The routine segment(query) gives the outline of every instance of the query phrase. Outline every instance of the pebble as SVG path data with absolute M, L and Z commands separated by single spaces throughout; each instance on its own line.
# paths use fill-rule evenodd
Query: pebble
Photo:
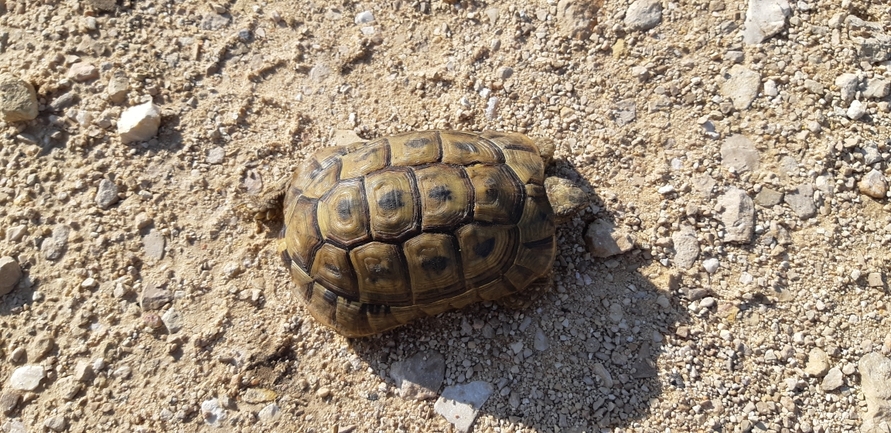
M 475 381 L 465 384 L 446 387 L 434 405 L 434 410 L 448 421 L 453 424 L 458 432 L 465 433 L 470 431 L 480 409 L 494 391 L 493 385 L 483 381 Z
M 846 73 L 838 76 L 835 81 L 835 85 L 839 87 L 840 96 L 843 104 L 849 104 L 854 100 L 859 82 L 859 78 L 857 74 L 850 73 Z
M 354 20 L 355 24 L 366 24 L 374 21 L 374 17 L 372 11 L 362 11 L 356 15 Z
M 821 389 L 826 392 L 830 392 L 835 390 L 843 386 L 844 382 L 844 376 L 842 372 L 839 368 L 835 367 L 830 369 L 823 378 L 821 385 Z
M 66 108 L 76 103 L 79 97 L 73 91 L 69 91 L 62 94 L 55 98 L 49 105 L 50 110 L 56 112 L 61 111 Z
M 561 0 L 557 3 L 556 20 L 556 28 L 558 35 L 570 39 L 585 40 L 589 38 L 596 23 L 596 14 L 597 10 L 586 1 L 574 0 Z
M 61 415 L 57 415 L 55 416 L 51 416 L 45 419 L 43 425 L 50 430 L 56 432 L 61 432 L 67 429 L 68 425 L 67 419 Z
M 31 120 L 36 118 L 38 114 L 38 103 L 35 89 L 29 82 L 10 74 L 5 73 L 0 75 L 0 115 L 4 121 L 8 123 Z
M 38 387 L 45 376 L 45 368 L 41 365 L 25 365 L 14 370 L 9 380 L 10 387 L 15 390 L 26 391 L 33 391 Z
M 316 395 L 318 398 L 325 399 L 331 396 L 332 394 L 332 390 L 331 392 L 330 388 L 322 387 L 323 388 L 319 388 L 316 392 Z
M 716 272 L 720 265 L 719 259 L 715 258 L 711 258 L 704 260 L 702 264 L 703 268 L 707 273 L 712 274 Z
M 782 203 L 783 198 L 784 194 L 780 191 L 775 190 L 771 188 L 763 187 L 756 195 L 754 199 L 755 203 L 763 207 L 772 207 Z
M 542 330 L 536 327 L 535 332 L 533 339 L 533 348 L 538 351 L 547 351 L 550 347 L 547 336 L 545 334 Z
M 70 232 L 70 228 L 66 225 L 57 225 L 53 230 L 51 237 L 43 240 L 41 244 L 41 251 L 45 258 L 52 261 L 61 258 L 66 249 Z
M 15 243 L 21 241 L 23 237 L 27 234 L 27 227 L 24 223 L 19 225 L 11 226 L 6 231 L 6 240 L 11 243 Z
M 858 363 L 858 370 L 860 374 L 861 389 L 866 402 L 867 411 L 863 418 L 863 423 L 860 431 L 867 433 L 875 431 L 888 431 L 891 424 L 891 360 L 877 352 L 872 352 L 863 356 Z
M 733 65 L 728 72 L 728 76 L 721 89 L 722 95 L 727 98 L 731 99 L 733 106 L 736 110 L 747 110 L 758 95 L 761 83 L 761 75 L 757 72 L 740 65 Z
M 166 304 L 172 301 L 173 297 L 168 290 L 159 287 L 155 284 L 150 282 L 145 284 L 140 299 L 140 306 L 144 311 L 159 310 Z
M 624 20 L 625 26 L 632 30 L 648 30 L 656 26 L 661 22 L 662 14 L 662 2 L 659 0 L 635 0 L 627 9 Z
M 867 275 L 867 283 L 869 287 L 885 287 L 884 277 L 881 272 L 872 272 Z
M 120 200 L 118 195 L 119 189 L 116 183 L 110 179 L 104 178 L 99 184 L 95 197 L 95 201 L 98 207 L 103 210 L 107 209 Z
M 248 388 L 243 392 L 241 400 L 247 403 L 254 404 L 263 403 L 275 400 L 278 396 L 276 392 L 272 390 L 263 388 Z
M 858 120 L 863 117 L 866 113 L 866 108 L 864 104 L 858 100 L 853 100 L 850 105 L 845 114 L 849 119 L 854 120 Z
M 812 377 L 824 377 L 829 370 L 829 359 L 827 354 L 821 348 L 814 348 L 809 352 L 808 359 L 804 372 Z
M 624 253 L 631 250 L 634 246 L 634 240 L 632 236 L 623 229 L 617 227 L 609 221 L 602 219 L 598 219 L 591 223 L 587 228 L 584 236 L 586 245 L 589 252 L 595 257 L 604 258 Z
M 257 415 L 260 421 L 264 423 L 271 423 L 276 421 L 281 418 L 281 411 L 279 406 L 275 403 L 270 403 L 262 408 Z
M 227 420 L 227 412 L 221 405 L 217 398 L 213 398 L 204 401 L 200 404 L 202 417 L 207 424 L 214 426 L 218 426 L 223 421 Z
M 611 388 L 614 386 L 614 382 L 609 372 L 602 363 L 596 362 L 592 367 L 592 373 L 600 379 L 603 387 L 607 388 Z
M 634 99 L 628 99 L 616 103 L 614 115 L 614 120 L 617 125 L 621 126 L 632 123 L 636 118 L 636 105 Z
M 165 312 L 161 317 L 161 319 L 170 334 L 174 334 L 178 332 L 182 329 L 183 325 L 183 321 L 182 314 L 174 308 L 172 307 Z
M 157 134 L 160 124 L 161 117 L 160 108 L 156 105 L 150 102 L 128 108 L 122 112 L 117 124 L 117 130 L 123 144 L 139 141 L 145 141 L 153 137 Z
M 743 32 L 743 41 L 747 44 L 760 44 L 766 39 L 782 31 L 785 26 L 786 18 L 791 14 L 791 10 L 787 0 L 749 0 Z
M 52 335 L 48 333 L 42 333 L 32 340 L 28 347 L 27 351 L 32 362 L 39 362 L 51 352 L 55 348 L 56 344 Z
M 877 78 L 873 78 L 868 80 L 867 88 L 863 92 L 863 97 L 867 99 L 881 99 L 887 97 L 891 88 L 891 84 L 888 80 Z
M 53 386 L 63 400 L 68 401 L 74 400 L 83 389 L 84 385 L 71 376 L 67 376 L 58 380 Z
M 106 87 L 106 94 L 110 102 L 117 104 L 121 103 L 125 101 L 130 87 L 129 82 L 126 76 L 122 74 L 115 74 L 110 79 Z
M 159 260 L 163 258 L 165 253 L 166 239 L 159 231 L 153 229 L 146 235 L 142 238 L 145 253 L 148 258 L 156 260 Z
M 435 351 L 419 352 L 404 361 L 397 361 L 392 364 L 389 374 L 395 383 L 400 397 L 421 400 L 436 398 L 439 389 L 444 379 L 445 371 L 445 359 L 443 355 Z
M 863 39 L 858 50 L 858 54 L 869 62 L 876 63 L 882 62 L 891 59 L 891 38 L 890 38 L 881 34 L 882 38 L 867 38 Z
M 94 375 L 93 367 L 91 363 L 87 361 L 78 361 L 73 372 L 73 376 L 75 380 L 86 383 L 92 380 Z
M 816 214 L 816 207 L 813 196 L 814 194 L 814 189 L 812 185 L 808 184 L 804 184 L 798 186 L 791 191 L 785 194 L 784 200 L 798 217 L 802 219 L 808 219 L 814 217 Z
M 208 151 L 206 159 L 206 162 L 213 165 L 222 163 L 226 155 L 225 149 L 221 147 L 216 147 Z
M 674 245 L 675 253 L 674 264 L 681 269 L 689 269 L 694 265 L 700 253 L 700 246 L 694 229 L 691 226 L 685 225 L 680 230 L 672 235 L 672 241 Z
M 881 199 L 885 197 L 888 190 L 887 180 L 881 171 L 874 169 L 863 176 L 858 183 L 858 187 L 860 192 L 872 198 Z
M 731 169 L 738 173 L 757 170 L 760 165 L 760 154 L 751 140 L 746 136 L 739 134 L 734 134 L 726 138 L 721 147 L 721 151 L 722 165 Z
M 0 257 L 0 297 L 11 292 L 22 276 L 22 271 L 20 266 L 14 258 L 8 256 Z
M 0 424 L 0 429 L 5 433 L 27 433 L 28 431 L 23 423 L 18 419 L 11 419 L 1 425 Z
M 93 65 L 89 63 L 75 63 L 69 68 L 68 77 L 77 82 L 84 82 L 99 78 L 99 70 Z
M 18 407 L 22 400 L 22 393 L 17 391 L 7 391 L 0 394 L 0 414 L 7 416 L 11 415 Z
M 718 205 L 724 209 L 721 213 L 721 220 L 725 228 L 724 242 L 748 244 L 751 240 L 754 232 L 754 221 L 755 211 L 752 199 L 748 196 L 744 190 L 737 188 L 729 188 L 718 200 Z

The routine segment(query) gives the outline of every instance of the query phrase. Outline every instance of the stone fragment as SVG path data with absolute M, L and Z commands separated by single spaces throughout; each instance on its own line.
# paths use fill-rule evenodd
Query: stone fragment
M 91 363 L 87 361 L 78 361 L 75 367 L 73 374 L 74 379 L 80 382 L 87 383 L 91 381 L 94 377 L 94 373 L 93 368 Z
M 0 414 L 8 417 L 15 412 L 22 400 L 22 393 L 18 391 L 4 391 L 0 396 Z
M 877 199 L 881 199 L 885 197 L 888 190 L 887 180 L 881 171 L 874 169 L 863 176 L 858 183 L 858 187 L 860 192 L 870 197 Z
M 202 402 L 200 406 L 202 417 L 206 423 L 212 426 L 220 426 L 222 422 L 227 419 L 227 413 L 220 403 L 219 399 L 215 398 L 211 398 Z
M 536 327 L 534 336 L 533 341 L 533 346 L 535 350 L 540 351 L 544 351 L 548 350 L 550 346 L 547 337 L 542 330 Z
M 168 290 L 159 287 L 153 283 L 146 283 L 140 297 L 140 305 L 144 311 L 158 310 L 174 299 Z
M 877 78 L 868 79 L 867 88 L 863 92 L 863 97 L 867 99 L 882 99 L 889 95 L 889 91 L 891 91 L 891 82 L 885 79 Z
M 216 147 L 208 151 L 206 159 L 207 163 L 212 165 L 221 164 L 224 160 L 226 153 L 225 149 L 221 147 Z
M 162 259 L 165 253 L 166 239 L 159 231 L 152 229 L 147 235 L 143 237 L 144 250 L 147 257 L 151 259 L 158 260 Z
M 659 0 L 635 0 L 627 9 L 624 20 L 625 26 L 632 30 L 648 30 L 656 26 L 661 22 L 662 14 L 662 2 Z
M 453 424 L 458 432 L 465 433 L 470 431 L 480 409 L 494 391 L 494 387 L 490 383 L 482 381 L 475 381 L 470 383 L 446 387 L 434 405 L 434 410 L 448 421 Z
M 160 124 L 161 117 L 160 108 L 151 102 L 147 102 L 143 104 L 131 107 L 123 111 L 117 123 L 118 133 L 122 142 L 126 144 L 131 142 L 148 140 L 156 135 Z
M 45 419 L 43 425 L 48 429 L 55 432 L 61 432 L 67 429 L 68 425 L 67 419 L 61 415 L 54 415 L 56 416 L 51 416 Z
M 281 411 L 279 406 L 275 403 L 270 403 L 262 408 L 257 415 L 260 421 L 264 423 L 271 423 L 277 421 L 281 416 Z
M 556 23 L 556 27 L 558 35 L 566 38 L 581 40 L 586 40 L 591 36 L 592 30 L 596 23 L 596 15 L 599 9 L 593 2 L 574 0 L 560 0 L 557 4 Z
M 38 103 L 35 89 L 29 82 L 10 74 L 4 73 L 0 75 L 0 117 L 8 123 L 31 120 L 37 117 L 38 113 Z
M 731 188 L 724 193 L 718 200 L 718 206 L 724 209 L 721 213 L 721 220 L 725 228 L 724 242 L 732 243 L 750 243 L 754 230 L 754 218 L 755 214 L 754 203 L 744 190 L 737 188 Z
M 722 86 L 721 91 L 724 97 L 731 99 L 733 106 L 736 110 L 747 110 L 758 95 L 761 83 L 761 75 L 757 72 L 740 65 L 736 64 L 731 67 L 726 76 L 726 80 Z
M 613 388 L 614 382 L 609 372 L 602 363 L 598 362 L 592 366 L 592 373 L 596 376 L 601 379 L 602 385 L 606 388 Z
M 577 211 L 590 202 L 589 198 L 585 192 L 570 180 L 554 176 L 550 176 L 545 179 L 544 185 L 547 195 L 551 200 L 555 216 L 558 223 L 571 217 Z
M 830 392 L 836 390 L 844 385 L 844 376 L 841 370 L 836 367 L 829 370 L 823 378 L 821 385 L 821 389 L 826 392 Z
M 9 380 L 10 387 L 15 390 L 24 391 L 34 391 L 38 387 L 45 376 L 45 368 L 41 365 L 25 365 L 14 370 Z
M 395 381 L 400 397 L 422 400 L 435 398 L 444 379 L 445 369 L 445 359 L 443 355 L 435 351 L 419 352 L 404 361 L 393 363 L 390 372 L 390 377 Z
M 754 200 L 756 204 L 765 207 L 772 207 L 782 203 L 783 197 L 783 192 L 775 190 L 771 188 L 763 187 L 756 196 Z
M 826 352 L 819 348 L 814 348 L 809 353 L 808 360 L 804 371 L 807 374 L 814 377 L 821 377 L 825 376 L 829 369 L 829 359 Z
M 672 235 L 672 241 L 674 245 L 675 253 L 674 264 L 681 269 L 688 269 L 692 267 L 699 255 L 700 251 L 699 243 L 694 229 L 688 225 L 684 225 L 680 230 Z
M 858 52 L 859 55 L 866 60 L 872 63 L 877 63 L 886 61 L 891 59 L 891 36 L 881 34 L 876 37 L 863 39 L 860 45 Z
M 616 103 L 614 114 L 614 119 L 617 125 L 623 126 L 632 122 L 636 119 L 636 105 L 634 99 L 626 99 Z
M 705 271 L 710 274 L 714 274 L 720 266 L 720 261 L 716 258 L 710 258 L 705 260 L 704 260 L 702 264 Z
M 843 103 L 848 104 L 854 100 L 859 82 L 859 78 L 857 74 L 851 73 L 845 73 L 837 77 L 834 84 L 839 87 L 840 96 Z
M 54 350 L 56 346 L 54 338 L 50 333 L 42 333 L 32 340 L 28 346 L 28 352 L 31 362 L 38 362 L 42 360 Z
M 370 23 L 376 21 L 371 11 L 366 10 L 361 12 L 356 15 L 354 20 L 355 24 L 365 24 Z
M 174 308 L 172 307 L 161 316 L 161 319 L 168 331 L 173 335 L 183 328 L 183 321 L 182 314 Z
M 98 68 L 89 63 L 75 63 L 69 68 L 68 77 L 77 82 L 84 82 L 99 78 L 99 73 Z
M 634 246 L 634 240 L 632 236 L 623 230 L 616 227 L 612 222 L 602 219 L 598 219 L 591 223 L 587 228 L 585 232 L 585 240 L 588 251 L 595 257 L 604 258 L 624 253 L 631 250 Z
M 782 31 L 785 26 L 785 20 L 791 14 L 791 10 L 787 0 L 749 0 L 743 32 L 743 41 L 747 44 L 759 44 L 768 38 Z
M 0 297 L 11 292 L 22 276 L 22 271 L 20 266 L 14 258 L 8 256 L 0 257 Z
M 106 88 L 106 94 L 109 100 L 110 101 L 117 104 L 125 101 L 129 90 L 129 82 L 126 76 L 122 74 L 115 74 L 110 79 Z
M 858 120 L 862 118 L 866 113 L 866 107 L 863 103 L 858 100 L 852 100 L 848 109 L 847 109 L 845 113 L 848 118 L 852 120 Z
M 814 217 L 816 214 L 816 205 L 814 201 L 814 189 L 812 185 L 808 184 L 804 184 L 798 186 L 791 191 L 785 194 L 784 200 L 798 217 L 802 219 L 808 219 Z
M 84 3 L 99 11 L 104 12 L 110 12 L 115 10 L 117 6 L 117 0 L 86 0 Z
M 867 283 L 869 287 L 885 287 L 883 272 L 872 272 L 867 275 Z
M 70 228 L 65 225 L 57 225 L 53 230 L 51 237 L 43 240 L 41 244 L 41 251 L 46 259 L 51 261 L 59 259 L 65 253 L 70 232 Z
M 107 209 L 119 201 L 118 195 L 119 189 L 116 183 L 109 179 L 106 178 L 101 180 L 95 196 L 95 201 L 98 207 L 102 209 Z
M 728 137 L 721 146 L 721 151 L 722 165 L 731 169 L 738 173 L 757 170 L 760 165 L 760 154 L 756 148 L 754 143 L 746 136 L 739 134 L 735 134 Z
M 891 431 L 891 360 L 877 352 L 872 352 L 863 356 L 858 363 L 858 369 L 860 376 L 862 392 L 866 401 L 867 411 L 863 418 L 861 433 L 877 433 Z
M 254 404 L 267 402 L 275 400 L 278 396 L 276 392 L 272 390 L 263 388 L 247 388 L 242 395 L 241 400 L 247 403 Z

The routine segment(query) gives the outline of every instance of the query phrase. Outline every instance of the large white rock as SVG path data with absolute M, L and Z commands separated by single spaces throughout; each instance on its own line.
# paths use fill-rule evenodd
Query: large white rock
M 149 139 L 156 135 L 160 124 L 160 119 L 161 115 L 159 107 L 150 102 L 128 108 L 122 113 L 117 125 L 119 134 L 122 142 L 127 143 L 138 141 L 144 141 Z
M 759 44 L 768 38 L 778 33 L 784 28 L 786 18 L 790 15 L 791 11 L 787 0 L 749 0 L 743 32 L 743 39 L 746 44 Z
M 34 391 L 40 384 L 40 383 L 45 376 L 45 368 L 41 365 L 24 365 L 24 366 L 17 368 L 12 374 L 9 380 L 10 385 L 12 389 L 23 391 Z

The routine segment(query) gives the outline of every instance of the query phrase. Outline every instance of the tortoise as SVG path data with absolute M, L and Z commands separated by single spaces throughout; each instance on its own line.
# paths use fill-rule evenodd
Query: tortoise
M 523 134 L 494 132 L 474 133 L 444 130 L 411 132 L 343 146 L 324 148 L 304 160 L 277 193 L 283 219 L 278 249 L 299 294 L 305 300 L 309 313 L 318 321 L 347 337 L 362 337 L 390 330 L 416 319 L 467 306 L 473 302 L 497 300 L 547 283 L 555 256 L 556 216 L 546 190 L 545 166 L 555 150 L 551 140 L 533 141 Z M 582 190 L 574 187 L 560 199 L 562 214 L 570 214 L 584 203 Z

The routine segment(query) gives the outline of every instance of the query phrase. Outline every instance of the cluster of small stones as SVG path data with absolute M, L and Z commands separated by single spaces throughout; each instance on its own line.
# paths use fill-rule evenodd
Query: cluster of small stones
M 0 2 L 0 297 L 0 431 L 203 431 L 209 424 L 231 431 L 422 431 L 463 430 L 492 431 L 763 431 L 784 432 L 883 431 L 891 399 L 887 287 L 891 225 L 888 184 L 891 35 L 887 8 L 876 2 L 725 0 L 603 2 L 576 0 L 531 3 L 430 1 L 380 3 L 358 8 L 318 2 L 218 4 L 194 1 L 123 2 L 90 0 L 79 2 Z M 526 311 L 513 311 L 494 304 L 476 305 L 379 336 L 350 343 L 313 323 L 292 294 L 270 238 L 234 212 L 242 196 L 259 192 L 290 172 L 300 156 L 336 141 L 375 136 L 428 128 L 512 130 L 557 139 L 558 173 L 596 194 L 589 207 L 560 230 L 554 289 Z

